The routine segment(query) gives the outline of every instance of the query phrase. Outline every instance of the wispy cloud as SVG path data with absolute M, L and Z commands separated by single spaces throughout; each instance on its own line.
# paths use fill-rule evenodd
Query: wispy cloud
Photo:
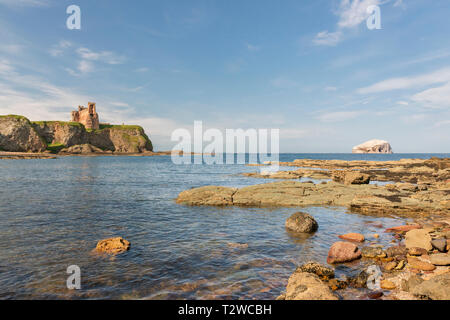
M 57 57 L 62 55 L 66 49 L 72 46 L 72 43 L 69 41 L 65 40 L 61 40 L 58 44 L 52 46 L 50 50 L 49 51 L 50 55 L 54 56 L 52 57 Z
M 349 120 L 356 118 L 365 112 L 366 111 L 340 111 L 336 112 L 333 112 L 325 113 L 317 117 L 318 120 L 322 122 L 326 122 L 330 123 L 335 122 L 339 122 Z
M 450 82 L 445 84 L 445 85 L 425 90 L 414 95 L 410 98 L 415 102 L 420 103 L 427 107 L 435 108 L 439 108 L 450 107 Z
M 118 55 L 113 52 L 109 51 L 105 51 L 97 52 L 91 50 L 87 48 L 80 48 L 76 51 L 81 57 L 82 59 L 94 61 L 99 61 L 108 64 L 114 65 L 118 64 L 122 64 L 126 60 L 124 56 L 122 56 Z
M 11 62 L 4 59 L 0 61 L 0 114 L 18 114 L 26 116 L 31 120 L 70 120 L 70 111 L 79 105 L 92 100 L 92 96 L 83 93 L 79 93 L 73 88 L 63 87 L 55 85 L 38 76 L 31 76 L 18 72 Z M 149 135 L 158 137 L 157 141 L 167 146 L 171 146 L 170 137 L 172 131 L 184 125 L 175 120 L 159 117 L 144 115 L 136 116 L 136 110 L 127 103 L 120 101 L 111 101 L 111 99 L 97 95 L 95 99 L 97 103 L 101 121 L 113 123 L 130 123 L 143 126 Z
M 313 40 L 313 43 L 317 45 L 335 46 L 336 45 L 341 41 L 343 35 L 341 31 L 332 32 L 328 32 L 326 29 L 325 31 L 319 32 Z
M 247 50 L 252 51 L 258 51 L 262 48 L 259 46 L 248 43 L 246 43 L 246 46 Z
M 0 5 L 15 6 L 34 6 L 32 7 L 41 6 L 46 6 L 50 4 L 50 1 L 48 0 L 0 0 Z
M 444 68 L 430 73 L 409 77 L 402 77 L 392 78 L 378 82 L 372 85 L 358 89 L 358 93 L 362 94 L 366 94 L 382 92 L 403 89 L 408 89 L 427 86 L 430 85 L 450 81 L 450 68 Z

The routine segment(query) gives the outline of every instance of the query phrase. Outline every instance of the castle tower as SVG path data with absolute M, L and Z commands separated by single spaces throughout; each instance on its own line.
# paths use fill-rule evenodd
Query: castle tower
M 99 119 L 98 115 L 96 111 L 96 104 L 93 102 L 88 102 L 88 109 L 83 106 L 78 106 L 78 111 L 72 111 L 71 115 L 72 117 L 72 121 L 74 122 L 78 122 L 84 125 L 86 129 L 95 129 L 93 130 L 99 129 Z

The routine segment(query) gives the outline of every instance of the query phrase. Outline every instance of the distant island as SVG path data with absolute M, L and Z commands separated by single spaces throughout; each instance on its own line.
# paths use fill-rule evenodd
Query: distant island
M 45 153 L 62 154 L 86 154 L 90 153 L 109 154 L 134 154 L 154 151 L 152 143 L 141 126 L 133 125 L 113 125 L 99 122 L 99 117 L 96 111 L 96 104 L 90 101 L 87 108 L 79 106 L 77 111 L 72 111 L 72 121 L 68 122 L 62 121 L 31 121 L 24 116 L 16 115 L 8 115 L 0 116 L 0 151 L 9 152 Z
M 379 153 L 392 154 L 393 152 L 392 148 L 389 142 L 382 140 L 374 139 L 365 142 L 357 146 L 353 147 L 352 152 L 353 153 Z

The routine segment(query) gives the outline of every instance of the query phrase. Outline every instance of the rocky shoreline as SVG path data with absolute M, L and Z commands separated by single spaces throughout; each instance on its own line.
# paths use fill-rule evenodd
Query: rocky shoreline
M 270 174 L 248 173 L 243 175 L 256 178 L 280 179 L 285 181 L 274 182 L 241 188 L 232 188 L 216 186 L 201 187 L 181 192 L 175 201 L 179 204 L 197 206 L 297 207 L 320 206 L 345 206 L 349 212 L 374 216 L 400 216 L 414 219 L 414 223 L 388 229 L 376 234 L 364 234 L 354 233 L 341 235 L 330 248 L 326 266 L 311 262 L 298 267 L 289 279 L 285 292 L 277 299 L 296 300 L 378 299 L 412 300 L 417 299 L 450 300 L 450 159 L 433 158 L 428 160 L 372 161 L 298 160 L 280 165 L 301 168 L 296 170 Z M 286 221 L 286 229 L 292 232 L 309 233 L 320 232 L 308 214 L 297 213 Z M 334 267 L 346 263 L 356 264 L 360 271 L 358 276 L 335 278 Z M 320 183 L 294 181 L 304 177 L 325 180 Z M 387 240 L 393 245 L 384 247 L 378 242 L 380 238 Z M 389 182 L 381 185 L 370 184 L 370 180 Z

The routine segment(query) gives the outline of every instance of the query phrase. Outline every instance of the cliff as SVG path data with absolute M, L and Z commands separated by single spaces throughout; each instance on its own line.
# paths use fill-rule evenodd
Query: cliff
M 361 144 L 352 148 L 352 153 L 381 153 L 392 154 L 393 152 L 391 146 L 388 141 L 374 139 L 369 141 L 368 141 Z
M 95 150 L 95 152 L 134 153 L 139 153 L 147 151 L 153 151 L 153 147 L 151 141 L 145 133 L 143 128 L 139 126 L 129 125 L 100 125 L 100 129 L 94 130 L 86 129 L 83 124 L 75 122 L 51 121 L 45 121 L 31 122 L 24 117 L 10 115 L 8 116 L 0 116 L 0 149 L 4 151 L 29 152 L 42 152 L 46 150 L 53 152 L 61 152 L 72 153 L 71 150 Z M 84 145 L 89 145 L 92 147 L 86 148 L 78 147 Z
M 6 116 L 0 116 L 0 151 L 23 152 L 42 152 L 46 150 L 47 146 L 45 141 L 36 131 L 29 120 L 25 117 L 13 115 Z

